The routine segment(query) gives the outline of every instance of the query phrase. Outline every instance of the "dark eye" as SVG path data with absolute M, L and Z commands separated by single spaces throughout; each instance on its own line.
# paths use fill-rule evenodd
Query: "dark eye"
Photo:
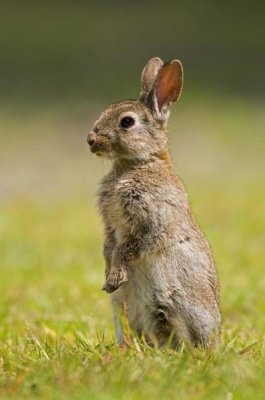
M 134 125 L 135 122 L 133 118 L 129 116 L 125 116 L 125 117 L 121 119 L 120 124 L 122 128 L 128 128 Z

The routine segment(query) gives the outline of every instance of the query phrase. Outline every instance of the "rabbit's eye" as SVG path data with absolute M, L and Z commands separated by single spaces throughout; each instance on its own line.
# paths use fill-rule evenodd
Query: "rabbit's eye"
M 135 122 L 133 118 L 129 116 L 125 116 L 125 117 L 121 119 L 120 124 L 122 128 L 128 128 L 134 125 Z

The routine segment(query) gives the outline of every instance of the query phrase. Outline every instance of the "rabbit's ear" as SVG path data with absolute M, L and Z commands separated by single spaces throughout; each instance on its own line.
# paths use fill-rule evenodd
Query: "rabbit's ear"
M 159 114 L 166 116 L 169 107 L 172 102 L 176 102 L 180 96 L 182 90 L 183 82 L 183 68 L 181 62 L 178 60 L 174 60 L 167 63 L 160 69 L 156 80 L 156 84 L 154 90 L 154 97 L 155 105 Z
M 155 58 L 150 59 L 144 68 L 142 72 L 141 81 L 142 86 L 142 90 L 140 94 L 140 100 L 146 103 L 148 102 L 148 98 L 151 92 L 153 91 L 159 71 L 162 67 L 163 63 L 161 59 L 157 57 L 153 57 Z
M 142 91 L 140 95 L 140 100 L 144 102 L 150 109 L 155 119 L 162 121 L 166 121 L 169 116 L 169 107 L 172 102 L 176 102 L 180 96 L 183 84 L 183 68 L 181 62 L 178 60 L 173 60 L 163 65 L 161 58 L 152 58 L 145 67 L 142 74 Z

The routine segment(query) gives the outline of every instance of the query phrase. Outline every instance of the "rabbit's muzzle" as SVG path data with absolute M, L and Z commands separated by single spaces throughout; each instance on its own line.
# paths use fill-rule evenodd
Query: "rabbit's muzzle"
M 110 145 L 109 140 L 105 137 L 100 135 L 93 132 L 90 132 L 88 136 L 87 141 L 90 147 L 91 152 L 96 154 L 99 155 L 102 153 L 108 153 L 108 152 L 110 149 Z

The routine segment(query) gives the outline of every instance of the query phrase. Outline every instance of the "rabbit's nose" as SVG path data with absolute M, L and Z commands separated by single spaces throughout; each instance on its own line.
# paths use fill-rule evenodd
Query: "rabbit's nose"
M 93 134 L 89 134 L 87 140 L 88 143 L 91 148 L 95 142 L 95 139 Z
M 88 140 L 88 144 L 91 146 L 94 144 L 95 140 L 91 138 L 89 139 Z

